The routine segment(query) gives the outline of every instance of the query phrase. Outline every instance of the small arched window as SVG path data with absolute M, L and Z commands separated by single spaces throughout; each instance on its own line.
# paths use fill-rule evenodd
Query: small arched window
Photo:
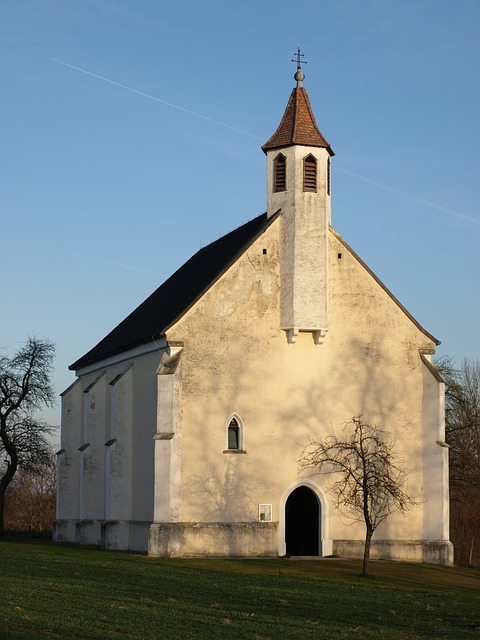
M 236 413 L 228 419 L 226 426 L 225 442 L 226 446 L 225 452 L 244 452 L 244 440 L 243 423 L 240 417 Z
M 286 191 L 286 159 L 284 155 L 279 153 L 274 160 L 274 191 L 277 192 Z
M 232 418 L 228 426 L 228 449 L 240 449 L 239 442 L 240 430 L 238 422 L 236 418 Z
M 317 192 L 317 163 L 315 158 L 313 155 L 309 155 L 304 159 L 303 170 L 303 187 L 304 191 L 308 191 Z

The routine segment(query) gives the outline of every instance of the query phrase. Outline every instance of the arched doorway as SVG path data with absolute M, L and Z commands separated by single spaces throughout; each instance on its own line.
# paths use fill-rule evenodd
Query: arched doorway
M 306 486 L 300 486 L 293 491 L 289 496 L 285 505 L 285 529 L 286 551 L 287 555 L 294 556 L 319 556 L 319 546 L 320 530 L 319 532 L 320 513 L 319 502 L 314 492 Z

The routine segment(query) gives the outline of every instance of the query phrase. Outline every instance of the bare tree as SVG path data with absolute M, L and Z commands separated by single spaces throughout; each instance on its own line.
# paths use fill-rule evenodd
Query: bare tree
M 36 466 L 48 463 L 51 447 L 46 437 L 55 429 L 46 422 L 35 418 L 33 413 L 45 406 L 49 407 L 53 406 L 55 397 L 50 378 L 54 353 L 54 345 L 48 340 L 32 337 L 11 357 L 0 355 L 0 531 L 0 535 L 4 534 L 5 493 L 19 468 L 34 472 Z
M 464 487 L 480 487 L 480 362 L 464 359 L 460 368 L 456 368 L 451 357 L 445 356 L 435 363 L 446 382 L 445 404 L 446 412 L 446 439 L 450 447 L 450 478 L 451 486 L 456 489 Z
M 360 415 L 347 422 L 340 437 L 335 434 L 328 436 L 322 441 L 311 441 L 304 449 L 299 462 L 300 470 L 314 469 L 316 473 L 336 474 L 330 485 L 329 489 L 335 497 L 335 506 L 357 521 L 364 521 L 366 528 L 363 564 L 363 575 L 368 575 L 372 536 L 380 524 L 390 514 L 396 511 L 404 513 L 417 504 L 403 491 L 406 479 L 402 466 L 402 460 L 394 451 L 394 442 L 386 440 L 387 434 L 375 426 L 371 426 L 363 422 Z
M 56 460 L 52 451 L 47 464 L 39 463 L 35 465 L 33 470 L 19 469 L 17 473 L 7 489 L 5 499 L 5 511 L 4 524 L 6 530 L 27 532 L 51 532 L 55 516 L 56 490 Z
M 449 461 L 451 506 L 450 510 L 451 534 L 455 549 L 456 563 L 462 565 L 478 565 L 480 561 L 480 361 L 464 359 L 458 369 L 450 356 L 444 356 L 435 362 L 446 382 L 445 402 L 446 432 L 446 440 L 450 447 Z

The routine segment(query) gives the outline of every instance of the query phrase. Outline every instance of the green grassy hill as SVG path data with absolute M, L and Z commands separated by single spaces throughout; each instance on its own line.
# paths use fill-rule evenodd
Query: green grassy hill
M 467 640 L 480 637 L 480 572 L 439 566 L 372 562 L 370 578 L 361 577 L 361 563 L 334 559 L 304 561 L 288 560 L 228 560 L 196 559 L 186 560 L 156 559 L 124 553 L 107 552 L 41 541 L 0 541 L 0 640 L 77 639 L 189 640 L 226 638 L 257 640 L 286 640 L 303 638 L 409 640 L 422 638 Z

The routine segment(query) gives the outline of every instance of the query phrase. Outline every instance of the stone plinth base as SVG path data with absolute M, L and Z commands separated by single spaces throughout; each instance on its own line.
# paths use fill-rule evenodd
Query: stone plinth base
M 443 540 L 417 540 L 407 541 L 373 540 L 371 544 L 370 559 L 375 560 L 390 560 L 408 562 L 441 564 L 453 567 L 454 558 L 452 542 Z M 364 541 L 348 540 L 333 540 L 333 554 L 345 558 L 363 558 L 364 548 Z
M 150 523 L 139 521 L 119 521 L 83 520 L 55 520 L 52 539 L 56 542 L 69 542 L 97 546 L 109 550 L 126 550 L 146 553 L 148 549 L 148 535 Z
M 76 530 L 76 520 L 71 519 L 69 520 L 55 520 L 53 526 L 52 538 L 54 542 L 75 542 Z
M 96 546 L 101 544 L 102 530 L 102 520 L 93 519 L 91 520 L 81 520 L 76 522 L 76 528 L 75 543 L 82 545 L 92 545 Z
M 150 526 L 148 550 L 149 555 L 161 557 L 184 557 L 201 556 L 246 557 L 259 556 L 274 557 L 278 556 L 278 523 L 250 522 L 238 523 L 155 523 Z
M 58 520 L 54 523 L 53 540 L 57 542 L 64 541 L 99 546 L 108 550 L 126 550 L 140 552 L 159 557 L 278 557 L 278 522 L 204 523 L 152 523 L 138 521 Z M 372 540 L 370 556 L 372 560 L 388 560 L 419 563 L 429 563 L 453 566 L 454 555 L 452 542 L 444 540 Z M 333 540 L 331 553 L 342 558 L 358 559 L 363 557 L 364 540 Z
M 104 521 L 102 524 L 102 548 L 109 550 L 128 550 L 146 553 L 148 549 L 149 522 L 133 521 Z

